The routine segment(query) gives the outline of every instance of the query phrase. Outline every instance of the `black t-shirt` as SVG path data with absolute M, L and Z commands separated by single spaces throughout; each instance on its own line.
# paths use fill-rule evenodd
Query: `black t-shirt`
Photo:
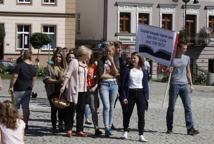
M 18 77 L 14 85 L 14 91 L 21 91 L 32 90 L 32 85 L 33 77 L 37 76 L 36 75 L 36 70 L 34 66 L 30 64 L 28 64 L 24 62 L 20 63 L 18 63 L 15 68 L 13 72 L 13 74 L 18 74 Z
M 17 64 L 23 62 L 24 62 L 22 57 L 21 56 L 17 58 L 16 63 Z

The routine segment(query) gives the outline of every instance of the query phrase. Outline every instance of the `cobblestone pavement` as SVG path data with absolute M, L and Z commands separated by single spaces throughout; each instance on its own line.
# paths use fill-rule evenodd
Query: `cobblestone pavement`
M 163 108 L 162 107 L 162 102 L 166 87 L 166 83 L 150 82 L 150 105 L 145 117 L 146 119 L 145 130 L 144 137 L 148 140 L 147 144 L 213 144 L 214 142 L 214 86 L 195 86 L 195 90 L 192 95 L 192 107 L 194 124 L 196 128 L 200 130 L 200 134 L 195 136 L 190 136 L 186 135 L 186 131 L 184 117 L 184 112 L 182 104 L 180 98 L 178 99 L 175 110 L 174 117 L 174 125 L 173 134 L 166 134 L 166 123 L 165 119 L 167 106 L 167 98 L 165 101 Z M 71 138 L 64 137 L 65 133 L 52 134 L 50 131 L 51 130 L 50 113 L 50 108 L 46 96 L 44 85 L 41 80 L 37 80 L 34 91 L 38 93 L 38 97 L 36 99 L 32 99 L 30 104 L 31 112 L 29 124 L 29 130 L 25 136 L 25 140 L 26 144 L 124 144 L 141 143 L 138 141 L 137 122 L 137 116 L 135 108 L 131 119 L 129 136 L 127 140 L 121 140 L 122 130 L 122 117 L 121 108 L 119 102 L 117 104 L 115 109 L 114 118 L 114 125 L 119 129 L 113 131 L 113 135 L 109 138 L 102 136 L 97 138 L 92 135 L 88 137 L 84 138 L 72 136 Z M 4 86 L 3 91 L 0 92 L 0 100 L 2 101 L 10 98 L 7 92 L 9 80 L 4 80 L 3 83 Z M 85 125 L 84 131 L 94 134 L 93 126 Z M 102 113 L 102 106 L 99 113 L 99 123 L 103 132 Z

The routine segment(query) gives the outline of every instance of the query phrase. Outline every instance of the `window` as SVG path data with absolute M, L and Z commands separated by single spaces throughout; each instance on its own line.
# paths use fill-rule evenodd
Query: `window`
M 214 16 L 209 16 L 209 28 L 211 28 L 211 34 L 214 34 Z
M 149 14 L 147 13 L 139 13 L 138 16 L 138 23 L 142 24 L 146 24 L 149 25 Z
M 31 0 L 17 0 L 17 3 L 21 3 L 24 4 L 22 3 L 26 4 L 30 4 L 31 2 Z
M 121 12 L 120 15 L 120 32 L 126 32 L 130 33 L 131 27 L 131 14 L 127 12 Z
M 46 34 L 50 37 L 51 41 L 48 45 L 43 46 L 42 50 L 53 50 L 56 46 L 56 26 L 54 25 L 43 25 L 43 28 L 42 32 Z
M 4 0 L 0 0 L 0 4 L 3 4 Z
M 214 59 L 209 59 L 208 62 L 208 70 L 210 73 L 214 73 Z
M 191 42 L 195 36 L 196 35 L 197 21 L 197 16 L 195 15 L 186 15 L 186 33 L 187 39 L 186 37 L 187 41 L 187 42 Z
M 51 4 L 55 5 L 56 4 L 56 0 L 43 0 L 42 3 L 45 4 L 50 4 L 53 5 Z
M 30 48 L 30 40 L 31 26 L 29 25 L 17 25 L 17 48 L 22 48 L 20 49 L 26 48 Z
M 170 30 L 172 30 L 172 14 L 162 14 L 162 28 Z

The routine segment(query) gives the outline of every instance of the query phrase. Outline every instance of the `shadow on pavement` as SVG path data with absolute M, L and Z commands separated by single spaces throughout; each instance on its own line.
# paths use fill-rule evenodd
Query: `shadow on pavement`
M 25 132 L 25 136 L 38 136 L 36 137 L 51 135 L 56 135 L 52 133 L 51 132 L 50 128 L 41 126 L 29 125 L 28 131 L 27 129 Z
M 46 111 L 36 110 L 29 110 L 34 113 L 34 112 L 37 113 L 50 113 L 50 111 Z
M 170 134 L 169 134 L 165 131 L 163 132 L 159 132 L 162 133 L 169 135 L 174 135 L 172 134 L 181 135 L 187 135 L 187 134 L 175 132 L 173 132 Z
M 35 104 L 39 106 L 45 107 L 49 107 L 49 103 L 47 98 L 32 98 L 30 102 L 30 104 Z
M 28 121 L 41 122 L 46 122 L 50 123 L 52 121 L 48 119 L 31 119 Z

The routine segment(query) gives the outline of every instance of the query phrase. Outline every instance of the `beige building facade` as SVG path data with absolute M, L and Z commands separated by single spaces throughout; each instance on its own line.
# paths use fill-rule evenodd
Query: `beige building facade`
M 75 20 L 76 12 L 76 0 L 0 0 L 0 24 L 4 25 L 6 34 L 4 40 L 0 53 L 1 59 L 8 60 L 15 60 L 19 56 L 20 50 L 32 48 L 33 54 L 37 54 L 37 50 L 32 47 L 29 40 L 31 35 L 36 32 L 41 32 L 47 34 L 51 39 L 51 43 L 42 47 L 40 50 L 40 65 L 44 67 L 47 63 L 47 56 L 52 50 L 58 46 L 62 47 L 66 47 L 70 49 L 75 47 L 75 28 L 76 18 Z
M 193 74 L 197 76 L 201 72 L 210 73 L 214 73 L 214 0 L 198 0 L 199 3 L 194 3 L 194 0 L 190 0 L 187 4 L 186 9 L 183 0 L 89 0 L 78 0 L 77 7 L 77 12 L 79 15 L 79 21 L 77 24 L 78 32 L 76 37 L 79 43 L 94 43 L 102 41 L 121 41 L 123 44 L 123 51 L 130 54 L 131 52 L 135 51 L 136 35 L 138 28 L 139 23 L 141 23 L 155 26 L 178 32 L 186 26 L 187 34 L 187 40 L 191 43 L 191 47 L 188 51 L 188 55 L 190 55 Z M 209 38 L 207 45 L 201 45 L 199 39 L 200 39 L 198 35 L 203 28 L 208 32 Z M 159 71 L 159 67 L 157 63 L 152 62 L 152 67 L 151 71 L 154 78 L 158 75 Z

